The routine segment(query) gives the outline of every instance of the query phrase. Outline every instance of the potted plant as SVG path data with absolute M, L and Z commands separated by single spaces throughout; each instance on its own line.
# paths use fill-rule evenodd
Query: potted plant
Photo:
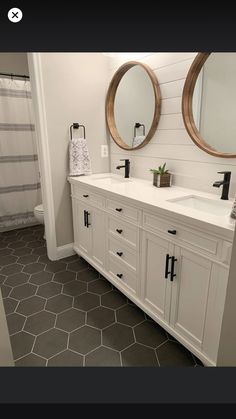
M 150 169 L 150 170 L 153 174 L 153 185 L 157 187 L 167 187 L 171 186 L 171 183 L 172 177 L 168 170 L 166 168 L 166 163 L 162 164 L 164 165 L 158 167 L 158 169 Z

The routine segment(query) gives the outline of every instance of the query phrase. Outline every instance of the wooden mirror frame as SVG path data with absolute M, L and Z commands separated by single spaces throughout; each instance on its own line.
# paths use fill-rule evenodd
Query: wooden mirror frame
M 161 104 L 161 96 L 158 81 L 154 72 L 145 64 L 135 61 L 129 61 L 122 65 L 115 73 L 111 81 L 107 92 L 105 110 L 106 108 L 106 120 L 109 131 L 111 136 L 117 145 L 121 148 L 127 150 L 135 150 L 139 149 L 143 147 L 150 141 L 154 134 L 157 128 L 158 123 L 160 118 Z M 136 147 L 129 147 L 120 136 L 115 123 L 114 109 L 115 97 L 117 89 L 122 78 L 125 73 L 130 69 L 137 65 L 143 68 L 148 75 L 151 81 L 153 88 L 155 101 L 155 105 L 154 114 L 151 126 L 144 140 L 141 144 Z
M 235 158 L 236 154 L 220 152 L 215 149 L 208 144 L 203 138 L 197 128 L 194 121 L 192 109 L 192 104 L 193 94 L 196 82 L 199 74 L 204 64 L 211 53 L 198 53 L 193 62 L 189 70 L 184 86 L 182 98 L 182 113 L 185 126 L 188 133 L 195 144 L 204 151 L 212 155 L 217 157 L 228 158 Z

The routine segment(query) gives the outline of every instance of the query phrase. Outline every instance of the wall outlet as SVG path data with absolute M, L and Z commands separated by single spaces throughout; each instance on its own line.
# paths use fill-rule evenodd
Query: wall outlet
M 101 157 L 108 157 L 108 145 L 101 145 Z

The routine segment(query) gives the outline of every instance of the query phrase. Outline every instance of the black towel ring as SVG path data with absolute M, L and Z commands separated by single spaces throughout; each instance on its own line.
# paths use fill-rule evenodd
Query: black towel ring
M 85 127 L 85 126 L 78 123 L 73 123 L 70 127 L 70 139 L 72 140 L 73 129 L 79 129 L 81 126 L 83 129 L 83 136 L 84 140 L 86 138 Z
M 145 125 L 143 124 L 139 124 L 141 123 L 136 122 L 134 126 L 134 139 L 136 136 L 136 129 L 142 127 L 143 127 L 143 134 L 145 137 Z

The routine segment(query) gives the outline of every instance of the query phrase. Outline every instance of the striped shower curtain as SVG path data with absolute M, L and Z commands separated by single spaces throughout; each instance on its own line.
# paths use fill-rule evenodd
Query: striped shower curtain
M 35 206 L 41 203 L 41 191 L 40 187 L 38 161 L 35 136 L 35 131 L 32 108 L 32 103 L 30 83 L 28 80 L 17 80 L 9 78 L 0 78 L 0 231 L 17 226 L 23 226 L 36 222 L 33 211 Z

